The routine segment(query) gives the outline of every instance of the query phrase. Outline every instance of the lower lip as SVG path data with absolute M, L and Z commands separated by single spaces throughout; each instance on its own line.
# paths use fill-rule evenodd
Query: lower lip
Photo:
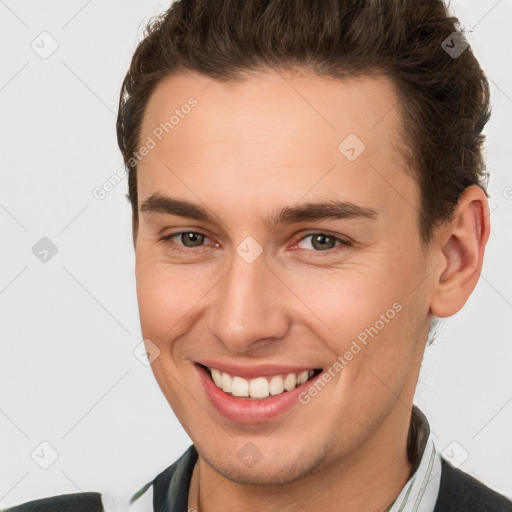
M 290 391 L 286 391 L 276 396 L 269 395 L 269 397 L 264 399 L 254 399 L 238 398 L 227 394 L 221 389 L 216 386 L 207 370 L 197 364 L 194 364 L 198 372 L 204 388 L 210 400 L 220 413 L 229 419 L 241 423 L 250 424 L 263 423 L 275 419 L 290 409 L 296 404 L 300 404 L 298 400 L 299 395 L 314 383 L 321 373 L 319 373 L 303 384 Z

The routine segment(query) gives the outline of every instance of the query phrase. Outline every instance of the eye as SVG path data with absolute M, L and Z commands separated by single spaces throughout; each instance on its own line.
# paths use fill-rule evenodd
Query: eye
M 331 254 L 338 251 L 337 247 L 343 246 L 343 247 L 352 245 L 349 241 L 327 233 L 319 232 L 315 232 L 307 235 L 301 238 L 296 244 L 299 248 L 304 249 L 312 250 L 315 252 L 328 252 Z
M 307 235 L 298 240 L 295 244 L 298 248 L 303 249 L 317 253 L 327 253 L 326 256 L 352 245 L 350 241 L 340 238 L 328 233 L 320 232 L 315 232 Z M 208 236 L 198 232 L 189 231 L 170 234 L 160 239 L 168 244 L 172 250 L 180 253 L 195 252 L 194 249 L 204 247 L 206 241 L 213 242 Z M 219 243 L 215 243 L 215 247 L 219 247 Z
M 201 233 L 197 232 L 181 232 L 177 233 L 174 233 L 161 238 L 161 241 L 168 242 L 171 249 L 180 252 L 187 252 L 191 251 L 195 248 L 202 247 L 205 241 L 210 240 L 207 236 Z

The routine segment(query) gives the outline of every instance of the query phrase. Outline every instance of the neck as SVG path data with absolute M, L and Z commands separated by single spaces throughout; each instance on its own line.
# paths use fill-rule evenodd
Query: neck
M 400 400 L 394 409 L 378 428 L 362 445 L 334 463 L 302 479 L 282 485 L 252 485 L 242 484 L 228 480 L 218 473 L 200 457 L 194 469 L 189 494 L 189 506 L 201 512 L 216 512 L 220 510 L 243 510 L 247 512 L 266 512 L 278 510 L 282 512 L 308 511 L 337 512 L 353 512 L 363 510 L 370 512 L 384 512 L 398 495 L 408 480 L 412 465 L 407 456 L 407 442 L 410 419 L 410 412 Z

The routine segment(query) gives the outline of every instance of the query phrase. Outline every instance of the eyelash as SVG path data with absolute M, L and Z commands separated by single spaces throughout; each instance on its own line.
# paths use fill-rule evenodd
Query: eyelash
M 294 241 L 292 246 L 294 246 L 301 242 L 305 239 L 317 235 L 325 235 L 340 243 L 336 246 L 330 249 L 323 251 L 319 251 L 304 249 L 303 250 L 315 253 L 315 257 L 320 256 L 320 257 L 329 256 L 337 253 L 345 248 L 353 245 L 350 241 L 337 237 L 327 232 L 319 231 L 309 233 Z M 171 234 L 161 238 L 160 241 L 167 242 L 172 250 L 179 253 L 186 253 L 194 252 L 194 248 L 188 248 L 172 242 L 171 239 L 184 234 L 194 234 L 201 235 L 208 239 L 210 238 L 203 233 L 192 231 L 184 231 Z

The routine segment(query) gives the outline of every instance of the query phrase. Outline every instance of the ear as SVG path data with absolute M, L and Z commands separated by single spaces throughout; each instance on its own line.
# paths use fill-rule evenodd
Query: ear
M 465 189 L 461 195 L 451 220 L 440 228 L 439 233 L 436 252 L 440 263 L 438 269 L 431 298 L 430 312 L 440 318 L 453 315 L 461 309 L 474 289 L 478 281 L 482 266 L 485 247 L 489 237 L 490 229 L 489 210 L 487 198 L 483 190 L 478 185 L 473 185 Z

